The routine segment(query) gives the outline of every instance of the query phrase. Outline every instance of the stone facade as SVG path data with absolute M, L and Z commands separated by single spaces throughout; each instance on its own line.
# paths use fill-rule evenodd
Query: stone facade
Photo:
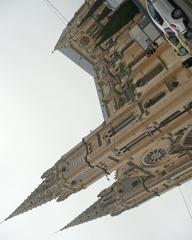
M 102 177 L 116 171 L 116 182 L 110 187 L 102 191 L 98 196 L 99 200 L 64 228 L 66 228 L 89 221 L 96 218 L 107 215 L 115 216 L 169 190 L 174 187 L 179 185 L 192 178 L 192 83 L 192 74 L 190 69 L 186 69 L 182 66 L 180 58 L 157 30 L 149 21 L 148 17 L 144 15 L 144 1 L 136 1 L 143 6 L 134 18 L 104 42 L 100 43 L 101 37 L 99 35 L 114 13 L 110 10 L 105 17 L 101 18 L 106 7 L 104 1 L 100 1 L 91 16 L 87 17 L 87 13 L 92 9 L 96 2 L 92 0 L 87 0 L 75 15 L 63 32 L 55 48 L 68 56 L 76 63 L 93 76 L 98 94 L 104 118 L 104 122 L 86 137 L 76 146 L 62 157 L 53 167 L 44 173 L 42 177 L 43 181 L 39 186 L 6 220 L 54 199 L 61 202 L 71 195 L 85 188 Z M 137 36 L 142 36 L 144 42 Z

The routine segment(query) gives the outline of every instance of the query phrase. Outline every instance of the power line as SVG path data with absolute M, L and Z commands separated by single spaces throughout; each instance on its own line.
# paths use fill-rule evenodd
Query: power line
M 185 197 L 182 191 L 181 187 L 179 187 L 179 190 L 182 197 L 185 205 L 188 213 L 192 221 L 192 215 L 190 211 L 190 209 L 187 202 Z
M 68 19 L 53 5 L 49 0 L 46 0 L 49 5 L 63 18 L 67 23 L 69 23 Z
M 45 3 L 57 17 L 64 23 L 66 23 L 63 19 L 62 17 L 61 19 L 61 17 L 51 6 L 47 1 L 48 0 L 43 0 Z
M 52 3 L 48 0 L 43 0 L 46 4 L 58 18 L 64 23 L 67 23 L 65 22 L 69 23 L 68 19 L 52 4 L 54 3 Z

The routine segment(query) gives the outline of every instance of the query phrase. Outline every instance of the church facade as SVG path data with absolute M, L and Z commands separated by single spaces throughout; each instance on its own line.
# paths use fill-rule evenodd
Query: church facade
M 87 187 L 102 177 L 116 171 L 116 182 L 100 193 L 96 202 L 61 230 L 110 214 L 115 216 L 171 189 L 191 179 L 192 173 L 192 71 L 183 67 L 181 63 L 181 58 L 153 24 L 146 13 L 145 5 L 143 0 L 124 1 L 115 8 L 110 8 L 106 1 L 86 0 L 65 29 L 54 48 L 68 57 L 91 75 L 95 83 L 104 119 L 104 122 L 88 135 L 83 137 L 82 141 L 57 161 L 54 166 L 46 171 L 42 176 L 42 182 L 30 195 L 6 220 L 32 209 L 54 199 L 58 201 L 63 201 L 71 195 Z

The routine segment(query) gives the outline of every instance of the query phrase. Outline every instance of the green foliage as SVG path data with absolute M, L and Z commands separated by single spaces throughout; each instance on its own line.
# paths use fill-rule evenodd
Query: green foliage
M 115 33 L 117 32 L 124 26 L 132 20 L 137 13 L 139 13 L 139 9 L 137 7 L 131 0 L 128 0 L 122 4 L 114 13 L 111 17 L 111 18 L 108 22 L 104 27 L 99 36 L 101 38 L 97 46 L 99 45 L 109 38 Z

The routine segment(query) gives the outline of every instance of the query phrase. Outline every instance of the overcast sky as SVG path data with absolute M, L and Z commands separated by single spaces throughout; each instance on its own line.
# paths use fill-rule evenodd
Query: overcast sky
M 86 135 L 103 121 L 93 79 L 86 73 L 59 52 L 51 53 L 65 25 L 53 13 L 42 0 L 0 0 L 0 142 L 0 186 L 1 190 L 0 209 L 0 217 L 3 221 L 37 186 L 41 182 L 40 175 L 50 167 L 67 151 L 76 144 Z M 121 240 L 127 239 L 134 240 L 192 240 L 192 222 L 186 210 L 185 206 L 177 188 L 158 198 L 151 200 L 137 208 L 126 212 L 116 217 L 106 217 L 62 232 L 58 234 L 52 234 L 65 225 L 84 210 L 97 199 L 97 194 L 111 183 L 104 178 L 85 190 L 70 197 L 65 201 L 60 203 L 52 202 L 24 214 L 0 225 L 0 240 L 96 240 L 100 239 Z M 84 1 L 83 0 L 51 0 L 69 20 Z M 187 182 L 182 188 L 192 212 L 192 182 Z

